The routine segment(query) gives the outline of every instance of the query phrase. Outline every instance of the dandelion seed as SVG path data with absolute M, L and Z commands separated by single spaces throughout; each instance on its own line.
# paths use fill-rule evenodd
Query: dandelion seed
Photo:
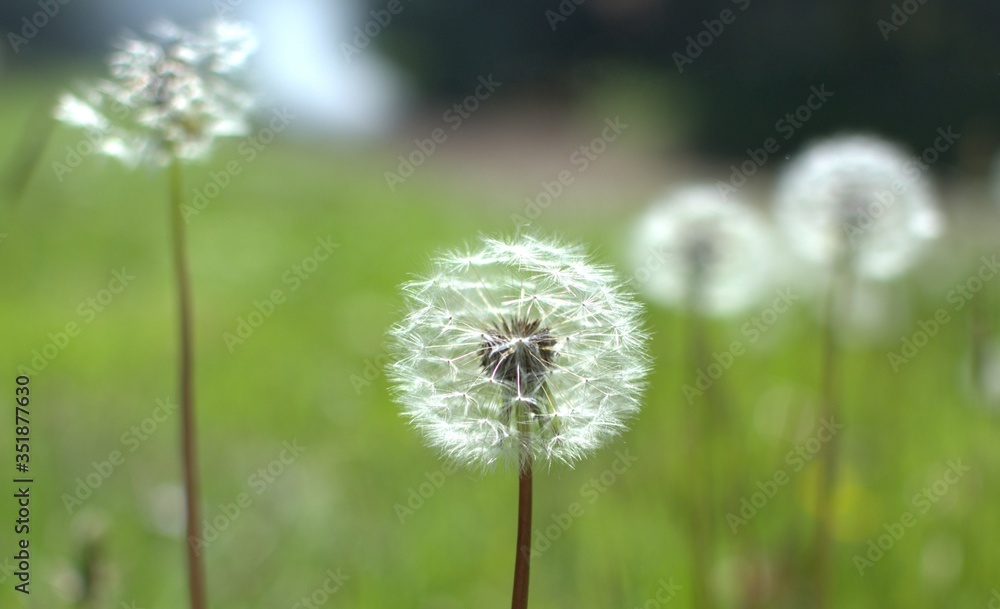
M 757 301 L 772 280 L 772 240 L 766 223 L 755 210 L 737 200 L 723 198 L 712 185 L 689 185 L 681 188 L 660 199 L 639 219 L 631 241 L 631 253 L 637 285 L 653 302 L 669 306 L 694 306 L 698 312 L 719 315 L 735 314 Z
M 391 330 L 397 358 L 389 369 L 396 395 L 405 413 L 424 434 L 430 444 L 455 461 L 484 469 L 498 463 L 516 464 L 525 449 L 534 461 L 572 464 L 622 431 L 628 418 L 638 410 L 643 378 L 649 366 L 644 346 L 646 336 L 639 321 L 640 307 L 624 292 L 612 271 L 589 261 L 582 248 L 532 237 L 508 241 L 486 238 L 476 251 L 455 250 L 436 257 L 430 272 L 404 285 L 408 311 L 404 319 Z
M 66 93 L 60 99 L 54 115 L 57 119 L 71 126 L 101 133 L 97 151 L 115 157 L 130 166 L 145 162 L 155 165 L 167 165 L 172 158 L 195 160 L 205 157 L 217 137 L 242 135 L 248 131 L 246 116 L 253 98 L 239 87 L 235 78 L 256 46 L 256 40 L 250 26 L 224 21 L 214 21 L 195 34 L 168 22 L 158 23 L 150 29 L 152 40 L 125 37 L 109 59 L 110 77 L 84 89 L 77 95 Z
M 807 261 L 829 267 L 843 259 L 851 268 L 851 274 L 883 280 L 902 273 L 915 263 L 930 240 L 935 238 L 942 232 L 942 220 L 923 169 L 909 159 L 901 149 L 879 138 L 865 135 L 849 135 L 822 140 L 807 149 L 786 170 L 780 181 L 776 198 L 776 215 L 793 248 Z

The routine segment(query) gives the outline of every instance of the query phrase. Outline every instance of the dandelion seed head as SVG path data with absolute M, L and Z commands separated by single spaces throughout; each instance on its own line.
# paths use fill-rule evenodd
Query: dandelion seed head
M 695 306 L 702 314 L 725 315 L 737 313 L 755 302 L 769 285 L 773 259 L 772 238 L 766 223 L 755 210 L 733 197 L 723 197 L 713 185 L 686 185 L 666 195 L 651 206 L 636 225 L 630 244 L 635 281 L 639 287 L 652 301 L 665 306 Z
M 240 88 L 235 78 L 258 43 L 248 25 L 219 20 L 209 23 L 199 32 L 189 32 L 169 22 L 159 22 L 150 29 L 151 39 L 124 37 L 108 61 L 110 77 L 84 89 L 80 95 L 63 95 L 56 110 L 56 118 L 69 125 L 101 132 L 99 151 L 131 165 L 146 162 L 156 165 L 166 164 L 173 157 L 188 160 L 204 158 L 217 137 L 242 135 L 249 130 L 245 115 L 252 105 L 252 97 Z
M 865 135 L 849 135 L 823 140 L 806 149 L 786 170 L 780 180 L 776 197 L 776 215 L 793 249 L 809 262 L 828 267 L 842 257 L 847 257 L 854 271 L 861 276 L 884 279 L 901 273 L 914 264 L 929 242 L 941 233 L 943 224 L 924 170 L 896 146 L 879 138 Z
M 447 251 L 433 258 L 430 271 L 403 285 L 407 308 L 404 318 L 391 329 L 394 357 L 388 373 L 402 411 L 424 435 L 430 445 L 442 451 L 447 458 L 482 469 L 498 464 L 518 464 L 522 451 L 529 451 L 534 462 L 572 464 L 620 433 L 638 408 L 648 363 L 640 305 L 633 300 L 609 268 L 591 262 L 583 248 L 531 235 L 510 240 L 484 238 L 477 248 Z

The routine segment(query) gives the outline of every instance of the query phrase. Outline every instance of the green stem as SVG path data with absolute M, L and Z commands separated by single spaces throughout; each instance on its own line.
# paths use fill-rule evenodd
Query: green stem
M 514 578 L 512 598 L 512 609 L 527 609 L 530 568 L 530 556 L 531 550 L 530 543 L 532 523 L 532 466 L 530 452 L 523 451 L 521 460 L 519 476 L 518 518 L 517 539 L 517 551 L 515 563 Z
M 206 609 L 204 566 L 195 542 L 199 538 L 200 506 L 201 501 L 197 468 L 193 389 L 193 311 L 185 239 L 185 221 L 182 214 L 183 197 L 181 163 L 175 156 L 170 163 L 170 198 L 173 254 L 178 302 L 179 325 L 180 369 L 181 453 L 186 506 L 186 556 L 190 605 L 191 609 Z
M 691 435 L 691 462 L 700 464 L 694 480 L 694 499 L 691 504 L 693 588 L 694 605 L 700 609 L 710 609 L 714 606 L 710 586 L 711 563 L 714 544 L 712 513 L 714 509 L 715 486 L 714 437 L 717 420 L 717 406 L 711 393 L 714 387 L 709 387 L 700 403 L 693 404 L 694 431 Z M 688 365 L 691 372 L 690 383 L 697 387 L 697 370 L 706 370 L 709 363 L 707 333 L 701 311 L 703 303 L 703 274 L 697 264 L 690 280 L 687 307 L 688 341 L 687 350 Z
M 969 337 L 970 343 L 969 366 L 969 381 L 973 392 L 976 398 L 984 403 L 992 398 L 986 390 L 986 384 L 990 381 L 985 377 L 988 373 L 984 368 L 990 346 L 989 341 L 991 334 L 991 322 L 989 312 L 993 310 L 989 288 L 984 286 L 983 290 L 973 298 L 970 307 Z M 977 258 L 975 262 L 978 264 L 981 258 Z M 974 267 L 972 272 L 976 272 Z
M 15 148 L 15 154 L 14 159 L 6 170 L 3 180 L 4 186 L 11 195 L 11 204 L 17 206 L 23 198 L 30 184 L 42 163 L 42 158 L 51 139 L 52 132 L 54 128 L 54 122 L 51 118 L 47 107 L 38 109 L 27 123 L 27 127 L 23 130 L 18 144 Z
M 835 534 L 836 479 L 837 475 L 838 451 L 837 435 L 833 435 L 822 452 L 817 490 L 816 515 L 816 540 L 814 566 L 814 580 L 816 604 L 818 609 L 824 609 L 832 603 L 831 595 L 833 542 Z M 839 352 L 836 343 L 836 310 L 838 291 L 849 286 L 850 257 L 844 256 L 834 266 L 827 289 L 824 307 L 823 332 L 821 347 L 821 399 L 820 420 L 834 421 L 839 411 L 838 383 L 840 374 Z M 849 290 L 844 289 L 844 297 L 850 299 Z

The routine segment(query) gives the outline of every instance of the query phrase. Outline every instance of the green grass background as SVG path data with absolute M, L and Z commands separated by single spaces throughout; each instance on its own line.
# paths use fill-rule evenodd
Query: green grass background
M 472 240 L 477 232 L 507 232 L 524 202 L 456 184 L 428 168 L 390 194 L 381 177 L 395 155 L 370 146 L 334 146 L 279 136 L 188 225 L 197 318 L 196 384 L 205 517 L 248 490 L 254 500 L 207 549 L 207 567 L 213 608 L 292 608 L 337 569 L 350 578 L 325 606 L 446 608 L 507 606 L 514 555 L 516 478 L 510 471 L 481 476 L 460 469 L 401 523 L 397 506 L 444 465 L 396 413 L 380 369 L 385 329 L 400 315 L 397 286 L 437 248 Z M 158 530 L 151 497 L 179 484 L 177 415 L 164 422 L 71 516 L 60 499 L 121 444 L 122 433 L 152 414 L 157 398 L 175 398 L 175 315 L 168 252 L 166 175 L 91 157 L 59 183 L 50 168 L 81 135 L 57 128 L 20 199 L 6 192 L 0 211 L 0 370 L 3 392 L 0 523 L 3 557 L 12 556 L 13 394 L 15 371 L 69 321 L 84 329 L 45 369 L 32 376 L 32 595 L 15 594 L 9 576 L 0 585 L 0 607 L 77 607 L 66 595 L 91 550 L 97 607 L 177 608 L 185 603 L 181 539 Z M 668 310 L 649 309 L 655 364 L 644 409 L 625 436 L 574 468 L 539 472 L 536 478 L 535 530 L 544 530 L 575 501 L 585 509 L 532 565 L 532 607 L 653 607 L 662 580 L 682 587 L 667 606 L 691 607 L 690 500 L 699 479 L 717 479 L 713 581 L 725 607 L 799 607 L 810 593 L 813 467 L 796 474 L 737 535 L 728 530 L 724 515 L 785 464 L 783 456 L 815 431 L 820 334 L 815 303 L 805 297 L 740 358 L 714 387 L 731 413 L 725 429 L 709 444 L 710 459 L 693 458 L 689 445 L 694 412 L 679 389 L 692 372 L 684 356 L 684 320 Z M 969 348 L 971 306 L 960 312 L 897 374 L 885 354 L 942 306 L 949 289 L 975 271 L 975 251 L 991 252 L 992 223 L 960 222 L 911 278 L 892 287 L 908 306 L 889 320 L 902 330 L 874 342 L 856 341 L 844 347 L 840 531 L 835 560 L 836 607 L 986 607 L 1000 583 L 1000 451 L 997 412 L 963 383 Z M 537 221 L 541 227 L 593 245 L 604 260 L 617 264 L 631 216 L 612 206 L 574 213 L 576 192 L 568 195 Z M 972 468 L 876 565 L 859 577 L 852 558 L 911 506 L 911 496 L 941 477 L 948 459 L 960 459 Z M 52 105 L 46 82 L 4 82 L 0 107 L 0 159 L 18 159 L 22 134 L 36 111 Z M 247 341 L 229 353 L 223 335 L 276 287 L 288 297 Z M 82 323 L 76 307 L 108 284 L 112 271 L 124 267 L 137 279 L 90 323 Z M 292 293 L 281 277 L 328 235 L 340 248 Z M 298 441 L 307 450 L 258 496 L 247 478 L 277 457 L 285 441 Z M 232 141 L 219 144 L 213 161 L 184 171 L 187 189 L 203 186 L 226 161 L 240 158 Z M 624 449 L 638 460 L 591 504 L 582 487 L 610 468 Z M 741 318 L 709 324 L 715 350 L 742 337 L 739 327 L 763 307 Z M 996 318 L 988 285 L 979 298 L 988 319 Z M 356 389 L 370 362 L 376 378 Z M 622 201 L 623 209 L 638 209 L 644 201 Z M 84 541 L 99 522 L 97 542 Z

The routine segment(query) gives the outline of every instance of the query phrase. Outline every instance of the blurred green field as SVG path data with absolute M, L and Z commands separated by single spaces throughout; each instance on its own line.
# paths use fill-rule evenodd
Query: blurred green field
M 397 414 L 382 377 L 384 331 L 398 316 L 397 286 L 436 248 L 511 229 L 510 215 L 524 208 L 520 198 L 458 186 L 428 169 L 390 194 L 381 175 L 395 155 L 372 147 L 322 145 L 279 137 L 248 164 L 237 152 L 238 141 L 221 142 L 212 162 L 185 170 L 186 189 L 203 188 L 228 161 L 239 160 L 242 170 L 188 225 L 197 319 L 196 383 L 206 518 L 217 518 L 245 492 L 250 500 L 207 547 L 210 599 L 219 609 L 292 608 L 321 588 L 330 571 L 348 576 L 325 606 L 450 608 L 507 606 L 514 553 L 516 478 L 512 472 L 444 474 L 443 464 Z M 32 593 L 30 602 L 12 590 L 15 578 L 0 569 L 0 607 L 179 607 L 185 598 L 179 515 L 178 418 L 172 414 L 139 443 L 131 428 L 154 414 L 157 399 L 176 400 L 173 290 L 168 253 L 166 177 L 89 156 L 60 183 L 50 168 L 81 135 L 57 128 L 19 202 L 6 193 L 0 209 L 0 371 L 4 393 L 3 473 L 10 476 L 14 376 L 71 321 L 82 331 L 32 378 Z M 680 388 L 692 374 L 683 351 L 684 319 L 669 311 L 649 309 L 655 367 L 643 412 L 623 438 L 574 468 L 536 474 L 535 534 L 549 535 L 550 547 L 532 562 L 532 607 L 692 607 L 689 503 L 698 480 L 717 479 L 721 491 L 711 515 L 715 528 L 713 580 L 725 607 L 798 607 L 808 595 L 815 459 L 794 473 L 785 456 L 815 434 L 819 352 L 816 304 L 805 297 L 752 345 L 740 328 L 752 315 L 709 325 L 715 352 L 740 339 L 749 348 L 711 389 L 730 413 L 705 462 L 690 458 L 693 413 Z M 977 255 L 992 254 L 995 222 L 960 220 L 916 274 L 891 289 L 909 308 L 892 314 L 883 339 L 844 345 L 840 533 L 835 562 L 836 607 L 986 607 L 1000 583 L 1000 452 L 998 410 L 966 385 L 973 306 L 964 307 L 896 374 L 885 356 L 943 306 L 949 290 L 975 272 Z M 575 192 L 540 217 L 538 226 L 591 244 L 605 260 L 619 264 L 623 235 L 643 201 L 632 199 L 580 214 Z M 34 110 L 52 105 L 42 84 L 25 81 L 5 86 L 0 97 L 0 159 L 10 160 Z M 861 576 L 853 560 L 906 511 L 915 511 L 916 524 Z M 725 518 L 781 468 L 791 479 L 734 535 Z M 70 515 L 62 499 L 117 449 L 126 460 Z M 942 477 L 950 459 L 972 468 L 924 514 L 915 509 L 913 496 Z M 276 289 L 286 297 L 243 343 L 230 347 L 223 337 Z M 311 255 L 324 237 L 339 245 L 295 290 L 285 274 Z M 0 506 L 1 556 L 11 558 L 14 504 L 5 478 Z M 99 313 L 85 306 L 123 268 L 136 278 Z M 988 284 L 975 302 L 994 323 L 997 285 Z M 92 581 L 97 597 L 90 606 L 70 598 L 83 581 Z M 287 466 L 274 466 L 287 441 L 306 449 Z M 681 588 L 668 604 L 656 600 L 658 589 L 671 581 Z M 623 450 L 635 460 L 623 473 L 607 475 Z M 257 472 L 272 465 L 272 483 Z M 584 514 L 565 518 L 575 502 Z

